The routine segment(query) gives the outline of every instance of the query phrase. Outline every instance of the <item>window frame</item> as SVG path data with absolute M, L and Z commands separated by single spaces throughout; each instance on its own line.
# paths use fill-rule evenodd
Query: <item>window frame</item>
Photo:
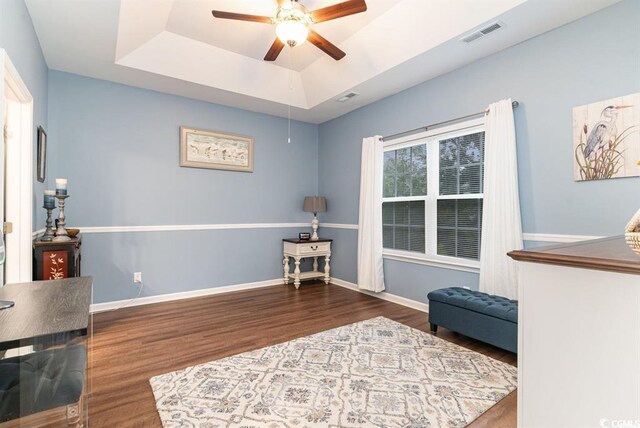
M 423 196 L 397 197 L 383 197 L 382 202 L 425 201 L 425 253 L 402 250 L 383 248 L 383 257 L 388 259 L 477 273 L 480 267 L 480 261 L 458 257 L 437 255 L 437 200 L 484 199 L 484 193 L 468 194 L 439 195 L 439 141 L 444 139 L 453 138 L 485 130 L 484 118 L 478 118 L 430 130 L 420 133 L 383 142 L 383 152 L 391 151 L 423 144 L 426 144 L 427 164 L 427 194 Z M 382 203 L 378 208 L 382 213 Z M 432 159 L 436 159 L 435 163 Z

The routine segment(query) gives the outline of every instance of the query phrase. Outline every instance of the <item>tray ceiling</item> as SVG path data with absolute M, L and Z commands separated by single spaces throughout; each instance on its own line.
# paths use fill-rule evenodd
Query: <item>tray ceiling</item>
M 265 24 L 212 18 L 211 9 L 258 15 L 274 16 L 277 6 L 276 0 L 56 0 L 26 0 L 46 60 L 50 68 L 154 90 L 281 116 L 287 115 L 287 105 L 292 104 L 292 117 L 305 121 L 320 123 L 419 83 L 613 4 L 618 0 L 429 0 L 367 0 L 368 10 L 363 13 L 313 25 L 315 30 L 348 54 L 342 61 L 334 61 L 308 42 L 291 50 L 287 46 L 276 62 L 270 63 L 262 60 L 275 37 L 275 26 Z M 504 24 L 504 28 L 469 44 L 460 41 L 461 37 L 496 20 Z M 337 0 L 299 0 L 310 10 L 341 2 Z M 348 91 L 360 92 L 359 96 L 344 103 L 334 101 Z

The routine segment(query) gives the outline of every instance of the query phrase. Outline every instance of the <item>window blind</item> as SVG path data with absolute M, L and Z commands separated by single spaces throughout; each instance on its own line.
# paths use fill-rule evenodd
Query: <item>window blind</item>
M 398 202 L 383 202 L 383 247 L 425 253 L 425 201 L 400 201 Z
M 481 232 L 483 180 L 484 137 L 484 132 L 475 133 L 439 140 L 439 199 L 437 203 L 437 253 L 441 255 L 479 260 Z M 465 198 L 451 198 L 452 195 L 465 195 Z

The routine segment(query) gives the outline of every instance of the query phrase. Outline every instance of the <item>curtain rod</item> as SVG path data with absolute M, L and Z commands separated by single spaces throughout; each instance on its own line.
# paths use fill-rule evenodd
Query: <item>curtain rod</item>
M 386 141 L 423 132 L 425 132 L 430 129 L 440 127 L 444 125 L 481 115 L 488 113 L 488 109 L 482 111 L 445 121 L 432 124 L 411 130 L 398 133 L 383 137 L 382 142 Z M 514 108 L 518 107 L 519 103 L 518 101 L 512 101 L 512 107 Z

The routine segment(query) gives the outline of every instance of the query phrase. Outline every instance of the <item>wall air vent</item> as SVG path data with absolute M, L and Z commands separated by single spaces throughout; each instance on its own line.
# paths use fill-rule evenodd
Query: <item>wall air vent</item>
M 359 95 L 359 93 L 355 92 L 349 92 L 336 99 L 335 101 L 343 103 Z
M 497 21 L 499 22 L 494 22 L 482 28 L 464 36 L 459 40 L 465 43 L 470 43 L 475 41 L 483 37 L 504 27 L 504 23 Z

